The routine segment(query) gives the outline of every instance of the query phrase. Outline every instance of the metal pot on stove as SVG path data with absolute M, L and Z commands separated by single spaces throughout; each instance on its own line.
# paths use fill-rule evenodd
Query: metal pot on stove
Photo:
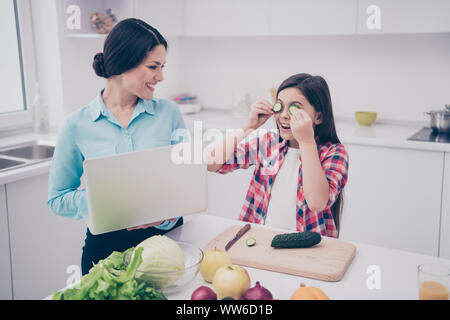
M 430 116 L 430 126 L 434 132 L 443 133 L 450 133 L 450 106 L 448 103 L 443 110 L 435 110 L 427 112 L 425 112 L 425 114 Z

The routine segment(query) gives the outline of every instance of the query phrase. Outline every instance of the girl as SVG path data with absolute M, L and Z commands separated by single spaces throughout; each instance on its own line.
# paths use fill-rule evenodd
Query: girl
M 48 205 L 55 214 L 74 219 L 84 219 L 88 213 L 86 191 L 79 189 L 83 172 L 83 160 L 89 158 L 153 148 L 178 142 L 172 140 L 172 133 L 186 125 L 176 104 L 169 100 L 154 98 L 154 91 L 158 84 L 164 80 L 162 69 L 166 61 L 167 42 L 157 30 L 141 20 L 131 18 L 119 22 L 113 29 L 105 40 L 103 52 L 95 55 L 93 65 L 96 75 L 107 79 L 106 88 L 100 91 L 93 101 L 68 116 L 60 132 L 53 158 L 49 181 Z M 88 228 L 81 260 L 83 276 L 94 264 L 110 255 L 112 251 L 123 251 L 156 234 L 163 234 L 183 223 L 183 217 L 180 218 L 92 236 Z
M 348 163 L 348 156 L 344 147 L 337 137 L 328 85 L 322 77 L 305 74 L 296 74 L 283 81 L 277 92 L 277 100 L 274 106 L 262 99 L 253 104 L 247 124 L 234 134 L 227 137 L 213 148 L 208 161 L 208 170 L 224 174 L 240 168 L 247 169 L 251 164 L 256 166 L 239 218 L 241 220 L 261 224 L 269 224 L 276 227 L 304 231 L 311 230 L 330 237 L 338 237 L 340 224 L 340 215 L 342 207 L 342 191 L 347 181 Z M 265 123 L 273 115 L 279 130 L 265 133 L 250 138 L 249 134 Z

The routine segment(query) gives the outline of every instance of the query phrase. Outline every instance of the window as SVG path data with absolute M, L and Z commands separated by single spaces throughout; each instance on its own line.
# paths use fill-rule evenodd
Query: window
M 2 0 L 0 3 L 0 39 L 2 46 L 2 52 L 0 62 L 0 131 L 32 126 L 32 102 L 34 94 L 36 82 L 31 18 L 30 5 L 29 0 Z

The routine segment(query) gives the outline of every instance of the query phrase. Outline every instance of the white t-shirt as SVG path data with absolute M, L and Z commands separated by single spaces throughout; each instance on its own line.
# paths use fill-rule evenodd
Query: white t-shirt
M 265 225 L 268 225 L 279 228 L 296 230 L 296 206 L 297 194 L 298 178 L 300 162 L 300 153 L 299 149 L 291 148 L 289 147 L 281 167 L 276 176 L 272 188 L 265 221 Z

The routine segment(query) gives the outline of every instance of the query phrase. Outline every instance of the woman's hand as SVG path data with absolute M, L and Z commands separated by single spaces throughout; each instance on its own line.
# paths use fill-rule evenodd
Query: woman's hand
M 250 109 L 250 113 L 248 121 L 244 128 L 246 130 L 250 129 L 255 130 L 264 124 L 274 113 L 272 109 L 273 105 L 266 100 L 260 100 L 251 105 Z
M 142 225 L 129 228 L 127 228 L 127 231 L 130 231 L 140 229 L 148 229 L 146 228 L 157 226 L 162 224 L 167 220 L 164 220 L 160 221 L 152 223 Z M 168 219 L 168 221 L 173 222 L 178 218 L 171 218 L 173 219 Z
M 296 109 L 291 116 L 290 124 L 292 133 L 295 138 L 299 144 L 306 143 L 315 142 L 314 135 L 314 130 L 311 118 L 308 113 L 301 109 Z
M 129 228 L 127 228 L 127 231 L 130 231 L 140 229 L 146 229 L 150 227 L 156 226 L 161 224 L 165 221 L 157 221 L 159 222 L 149 223 L 151 224 L 146 224 L 142 225 Z

